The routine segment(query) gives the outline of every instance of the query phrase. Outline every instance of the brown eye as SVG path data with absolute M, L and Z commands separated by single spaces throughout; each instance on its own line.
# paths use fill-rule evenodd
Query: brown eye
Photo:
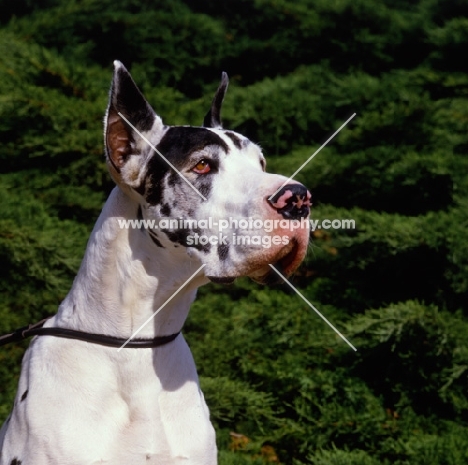
M 206 160 L 204 159 L 196 164 L 192 170 L 198 174 L 204 174 L 208 173 L 211 169 L 209 162 Z

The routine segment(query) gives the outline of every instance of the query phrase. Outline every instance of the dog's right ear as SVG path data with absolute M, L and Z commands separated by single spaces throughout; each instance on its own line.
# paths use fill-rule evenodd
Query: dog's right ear
M 143 179 L 145 162 L 152 150 L 148 144 L 138 133 L 142 134 L 153 143 L 157 143 L 158 135 L 162 132 L 163 124 L 161 118 L 156 114 L 137 87 L 130 74 L 120 61 L 114 61 L 114 73 L 110 93 L 109 102 L 105 118 L 105 129 L 104 133 L 106 158 L 110 173 L 117 184 L 124 184 L 134 187 L 138 187 Z

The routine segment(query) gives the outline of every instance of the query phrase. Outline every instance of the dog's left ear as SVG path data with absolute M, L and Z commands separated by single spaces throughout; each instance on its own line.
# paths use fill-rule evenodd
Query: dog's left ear
M 148 144 L 137 132 L 151 138 L 152 144 L 164 127 L 161 118 L 156 114 L 137 87 L 130 74 L 121 62 L 114 61 L 114 73 L 110 92 L 109 103 L 105 118 L 105 145 L 107 162 L 111 175 L 117 184 L 124 184 L 134 187 L 138 186 L 144 174 L 143 166 L 152 149 Z
M 221 82 L 218 88 L 212 101 L 211 108 L 205 116 L 203 126 L 209 128 L 222 128 L 221 115 L 221 109 L 222 105 L 227 89 L 229 82 L 228 76 L 226 72 L 222 72 Z

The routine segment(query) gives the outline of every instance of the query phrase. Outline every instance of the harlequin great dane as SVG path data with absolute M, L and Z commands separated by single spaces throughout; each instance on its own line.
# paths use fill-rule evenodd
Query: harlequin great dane
M 24 357 L 14 409 L 0 432 L 0 465 L 89 465 L 94 464 L 127 465 L 167 465 L 172 464 L 209 465 L 218 463 L 214 431 L 199 383 L 193 358 L 181 330 L 198 287 L 208 282 L 228 283 L 243 275 L 264 283 L 270 281 L 273 274 L 270 263 L 289 276 L 305 256 L 308 240 L 308 229 L 288 227 L 283 220 L 306 218 L 309 212 L 310 195 L 305 187 L 293 181 L 282 187 L 287 178 L 265 172 L 265 160 L 259 147 L 240 134 L 222 129 L 220 116 L 221 106 L 228 83 L 225 72 L 202 127 L 166 126 L 145 99 L 122 64 L 116 61 L 105 122 L 105 149 L 108 168 L 117 185 L 107 201 L 91 235 L 81 267 L 70 291 L 56 314 L 43 326 L 78 331 L 124 342 L 158 310 L 157 316 L 142 328 L 134 344 L 159 341 L 154 347 L 140 348 L 129 345 L 120 350 L 100 342 L 49 336 L 34 337 Z M 239 218 L 269 221 L 270 229 L 241 227 Z M 163 222 L 167 218 L 200 220 L 183 229 Z M 125 227 L 125 220 L 153 221 L 153 227 Z M 221 231 L 216 226 L 222 218 L 230 225 Z

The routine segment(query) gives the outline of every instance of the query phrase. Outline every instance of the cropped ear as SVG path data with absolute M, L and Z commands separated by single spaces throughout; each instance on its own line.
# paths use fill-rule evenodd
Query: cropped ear
M 137 87 L 130 74 L 120 61 L 114 61 L 114 73 L 110 91 L 109 102 L 105 118 L 105 148 L 106 158 L 111 175 L 118 184 L 123 183 L 135 187 L 144 175 L 143 169 L 147 157 L 151 152 L 151 147 L 141 137 L 138 132 L 143 134 L 154 143 L 157 135 L 162 131 L 163 125 L 160 117 L 156 114 Z
M 204 119 L 203 126 L 209 128 L 222 128 L 221 115 L 221 109 L 224 97 L 226 93 L 229 82 L 228 76 L 226 72 L 222 72 L 221 81 L 218 88 L 212 101 L 211 107 Z

